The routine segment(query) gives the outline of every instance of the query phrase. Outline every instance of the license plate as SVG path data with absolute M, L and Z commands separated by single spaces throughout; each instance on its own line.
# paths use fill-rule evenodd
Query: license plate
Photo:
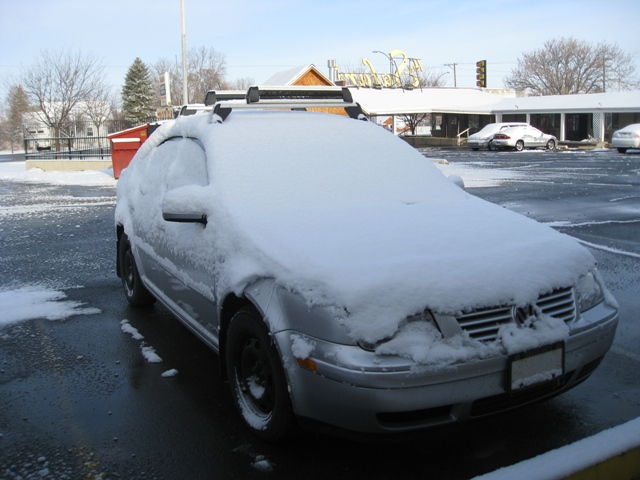
M 564 342 L 554 344 L 511 356 L 509 360 L 509 391 L 516 391 L 541 384 L 542 383 L 551 382 L 561 378 L 564 373 Z

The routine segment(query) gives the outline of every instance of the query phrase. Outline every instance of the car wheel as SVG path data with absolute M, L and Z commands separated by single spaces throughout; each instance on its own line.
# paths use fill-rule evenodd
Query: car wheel
M 522 151 L 524 148 L 524 143 L 522 140 L 518 140 L 515 145 L 515 150 L 518 151 Z
M 474 147 L 470 148 L 474 151 L 478 151 L 480 149 L 475 147 Z
M 488 144 L 488 150 L 492 151 L 496 151 L 497 149 L 497 148 L 491 140 Z
M 546 145 L 546 148 L 549 150 L 554 150 L 556 146 L 556 144 L 554 140 L 549 140 Z
M 627 149 L 628 148 L 619 148 L 621 147 L 617 148 L 617 151 L 620 153 L 624 153 L 622 154 L 626 153 Z
M 134 307 L 143 307 L 152 305 L 156 300 L 144 286 L 141 281 L 129 240 L 126 234 L 122 234 L 118 248 L 118 258 L 120 275 L 124 293 L 129 304 Z
M 290 436 L 296 424 L 288 391 L 288 386 L 279 354 L 263 320 L 254 308 L 243 307 L 233 316 L 228 329 L 226 344 L 226 367 L 233 397 L 237 408 L 246 426 L 257 436 L 267 441 L 276 442 Z

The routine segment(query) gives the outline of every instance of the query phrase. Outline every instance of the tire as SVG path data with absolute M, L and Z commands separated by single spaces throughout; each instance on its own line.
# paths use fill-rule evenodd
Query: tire
M 627 148 L 618 147 L 617 150 L 618 152 L 623 154 L 627 152 Z
M 227 372 L 233 398 L 240 416 L 247 427 L 257 436 L 267 441 L 278 442 L 291 436 L 295 429 L 296 425 L 286 379 L 279 353 L 275 347 L 267 327 L 258 312 L 253 307 L 243 307 L 233 316 L 228 329 L 225 355 Z
M 470 148 L 474 151 L 478 151 L 480 149 L 476 147 L 474 147 Z
M 515 149 L 516 151 L 520 151 L 524 150 L 524 143 L 522 140 L 518 140 L 515 145 Z
M 121 280 L 125 296 L 129 304 L 133 307 L 146 307 L 153 304 L 157 301 L 144 286 L 140 277 L 130 243 L 126 234 L 122 234 L 119 242 L 118 251 L 118 262 Z
M 496 151 L 497 149 L 498 148 L 494 145 L 493 141 L 490 141 L 488 144 L 488 150 L 491 151 Z
M 556 144 L 554 140 L 549 140 L 546 145 L 546 149 L 549 150 L 554 150 L 556 146 Z

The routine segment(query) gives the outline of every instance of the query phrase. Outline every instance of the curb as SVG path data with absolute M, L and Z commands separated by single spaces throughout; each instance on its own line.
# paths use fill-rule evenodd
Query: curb
M 640 480 L 640 417 L 623 424 L 601 432 L 595 435 L 566 446 L 550 451 L 528 460 L 476 477 L 471 480 L 549 480 L 553 479 L 574 480 L 600 480 L 605 479 L 628 480 Z

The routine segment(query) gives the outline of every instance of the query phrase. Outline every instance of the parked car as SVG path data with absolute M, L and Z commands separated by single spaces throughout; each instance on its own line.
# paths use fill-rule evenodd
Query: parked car
M 631 124 L 620 130 L 615 131 L 612 136 L 611 145 L 618 150 L 619 153 L 626 153 L 628 149 L 640 149 L 640 124 Z
M 469 136 L 467 143 L 470 148 L 475 151 L 486 148 L 490 150 L 494 150 L 493 140 L 493 136 L 500 131 L 504 129 L 516 126 L 528 126 L 528 124 L 524 122 L 503 122 L 501 123 L 491 123 L 485 126 L 479 131 Z
M 534 127 L 530 126 L 521 126 L 517 127 L 512 127 L 501 131 L 493 136 L 493 143 L 496 149 L 505 149 L 509 148 L 521 151 L 525 149 L 544 148 L 552 150 L 556 148 L 557 144 L 557 138 L 552 135 L 546 134 Z
M 265 440 L 278 441 L 301 426 L 379 434 L 398 434 L 486 416 L 561 394 L 589 377 L 611 346 L 618 321 L 617 304 L 605 286 L 590 252 L 575 240 L 533 220 L 480 199 L 457 187 L 416 150 L 366 119 L 347 89 L 272 90 L 251 88 L 245 101 L 215 101 L 210 115 L 193 115 L 166 122 L 147 139 L 118 181 L 115 226 L 117 241 L 116 266 L 127 301 L 135 308 L 159 302 L 220 356 L 223 375 L 228 379 L 239 416 L 250 430 Z M 345 107 L 348 116 L 298 110 Z

